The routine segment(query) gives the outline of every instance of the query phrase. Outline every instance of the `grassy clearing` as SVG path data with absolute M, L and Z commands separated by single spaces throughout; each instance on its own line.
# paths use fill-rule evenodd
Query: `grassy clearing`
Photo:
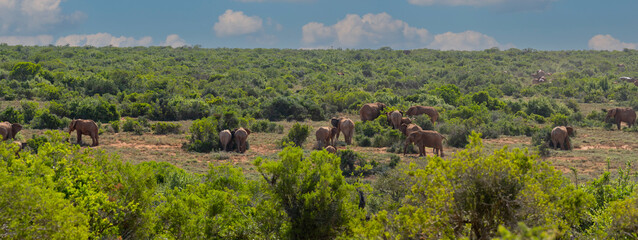
M 104 132 L 100 137 L 100 145 L 96 148 L 108 153 L 118 154 L 121 160 L 134 163 L 149 161 L 168 162 L 188 171 L 200 173 L 206 172 L 209 164 L 215 164 L 230 163 L 244 169 L 249 176 L 255 174 L 252 162 L 256 157 L 275 158 L 280 150 L 275 143 L 285 136 L 294 122 L 282 121 L 276 123 L 283 125 L 285 129 L 283 133 L 252 133 L 249 137 L 250 149 L 244 154 L 229 152 L 198 153 L 184 151 L 181 147 L 186 140 L 187 133 L 180 134 L 156 135 L 149 133 L 138 135 L 128 132 L 114 133 Z M 550 156 L 543 158 L 570 178 L 575 181 L 573 169 L 577 170 L 578 182 L 589 181 L 608 169 L 615 173 L 619 167 L 624 167 L 627 161 L 634 161 L 638 159 L 634 152 L 638 147 L 638 133 L 605 130 L 598 128 L 578 128 L 576 136 L 571 139 L 574 149 L 570 151 L 552 150 Z M 342 133 L 337 144 L 339 149 L 351 149 L 357 152 L 370 161 L 387 164 L 394 153 L 387 152 L 385 148 L 362 147 L 356 146 L 346 146 Z M 531 138 L 524 136 L 501 136 L 501 138 L 484 140 L 485 149 L 491 151 L 508 146 L 509 149 L 518 148 L 531 148 Z M 309 152 L 315 148 L 316 144 L 314 132 L 317 128 L 330 125 L 329 121 L 306 121 L 301 123 L 312 126 L 312 132 L 304 144 L 304 149 Z M 43 134 L 44 130 L 24 129 L 18 136 L 18 140 L 25 141 L 35 135 Z M 413 154 L 404 155 L 400 154 L 401 162 L 420 162 L 426 160 Z M 444 145 L 444 151 L 447 158 L 453 155 L 459 149 Z M 179 121 L 185 131 L 191 125 L 193 121 Z M 90 137 L 84 136 L 82 146 L 88 146 L 91 142 Z M 352 119 L 358 119 L 354 114 L 346 114 Z M 71 141 L 75 142 L 76 137 L 74 132 L 71 136 Z M 432 155 L 431 149 L 427 149 L 428 156 Z M 592 106 L 591 110 L 596 109 L 600 106 Z

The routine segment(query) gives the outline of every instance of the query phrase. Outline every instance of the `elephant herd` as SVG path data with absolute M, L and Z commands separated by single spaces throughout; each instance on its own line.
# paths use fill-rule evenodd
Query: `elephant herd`
M 96 146 L 99 144 L 98 139 L 98 128 L 96 123 L 91 120 L 76 119 L 72 120 L 69 126 L 69 134 L 77 129 L 77 144 L 81 143 L 81 135 L 89 135 L 92 139 L 92 146 Z M 0 134 L 4 140 L 14 140 L 17 133 L 21 131 L 23 127 L 18 123 L 11 123 L 6 121 L 0 123 Z M 19 147 L 17 154 L 22 149 L 26 146 L 26 143 L 15 142 Z
M 617 126 L 618 130 L 620 130 L 622 122 L 625 122 L 631 128 L 634 124 L 636 119 L 636 115 L 635 111 L 631 108 L 614 108 L 607 111 L 605 121 L 608 121 L 612 118 L 614 118 L 614 122 Z M 551 138 L 550 140 L 556 150 L 560 144 L 561 149 L 565 150 L 569 150 L 570 144 L 569 136 L 573 134 L 574 130 L 573 127 L 567 126 L 558 126 L 551 130 Z
M 407 154 L 407 148 L 412 142 L 419 147 L 419 156 L 426 156 L 425 147 L 432 147 L 435 154 L 443 156 L 442 140 L 446 138 L 436 131 L 424 130 L 416 124 L 413 124 L 411 119 L 404 116 L 414 116 L 424 114 L 428 115 L 433 123 L 438 120 L 438 114 L 437 110 L 431 107 L 421 106 L 414 106 L 409 108 L 405 114 L 401 111 L 392 111 L 386 112 L 387 121 L 388 125 L 400 131 L 407 137 L 404 146 L 404 154 Z M 317 147 L 320 149 L 324 148 L 329 152 L 336 152 L 335 144 L 338 138 L 340 133 L 343 133 L 347 146 L 351 144 L 354 133 L 354 123 L 351 119 L 340 117 L 330 119 L 331 126 L 325 127 L 320 127 L 316 132 Z M 373 103 L 364 104 L 359 111 L 360 118 L 362 122 L 374 120 L 379 117 L 386 108 L 385 104 L 377 102 Z

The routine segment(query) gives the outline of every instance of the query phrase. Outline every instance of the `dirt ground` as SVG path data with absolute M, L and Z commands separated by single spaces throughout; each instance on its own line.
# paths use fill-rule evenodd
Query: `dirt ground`
M 274 143 L 283 138 L 294 122 L 277 122 L 284 125 L 285 130 L 282 134 L 272 133 L 252 133 L 249 137 L 250 149 L 244 154 L 229 152 L 198 153 L 182 150 L 182 144 L 186 142 L 186 134 L 156 135 L 149 133 L 139 136 L 132 133 L 110 133 L 106 132 L 100 135 L 100 146 L 95 147 L 107 153 L 112 153 L 124 161 L 135 163 L 150 161 L 161 161 L 168 162 L 188 171 L 199 173 L 206 173 L 209 164 L 230 163 L 246 170 L 247 174 L 254 173 L 253 160 L 258 157 L 275 158 L 280 150 Z M 635 162 L 638 158 L 634 150 L 638 149 L 638 133 L 633 132 L 611 131 L 595 128 L 577 129 L 577 135 L 571 139 L 574 149 L 569 151 L 555 150 L 550 150 L 550 156 L 542 158 L 571 179 L 575 181 L 573 169 L 577 171 L 578 181 L 581 182 L 593 179 L 608 169 L 614 173 L 628 162 Z M 511 148 L 531 148 L 531 137 L 519 136 L 511 137 L 503 136 L 496 139 L 484 139 L 484 145 L 489 152 L 507 146 Z M 345 146 L 343 134 L 339 140 L 339 149 L 351 149 L 361 154 L 369 160 L 373 159 L 386 164 L 395 153 L 390 153 L 384 148 Z M 313 131 L 322 126 L 329 126 L 329 121 L 322 122 L 306 121 L 313 129 L 304 146 L 305 151 L 312 151 L 316 143 Z M 43 130 L 24 129 L 18 139 L 25 140 L 33 135 L 41 134 Z M 400 155 L 402 162 L 425 161 L 414 154 Z M 451 158 L 459 149 L 444 145 L 445 158 Z M 83 145 L 88 146 L 91 140 L 87 137 L 83 137 Z M 184 131 L 190 125 L 191 121 L 182 121 Z M 75 142 L 75 133 L 71 137 Z M 427 154 L 432 155 L 429 148 Z M 350 117 L 356 120 L 355 115 Z

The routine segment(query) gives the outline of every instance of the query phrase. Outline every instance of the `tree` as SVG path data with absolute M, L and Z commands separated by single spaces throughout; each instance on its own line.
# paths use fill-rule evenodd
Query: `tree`
M 10 77 L 13 79 L 24 81 L 34 77 L 41 69 L 41 67 L 39 64 L 35 64 L 30 62 L 20 62 L 16 64 L 15 64 L 10 73 Z
M 348 223 L 355 213 L 356 206 L 352 200 L 348 198 L 354 190 L 353 186 L 347 183 L 340 170 L 340 160 L 336 155 L 321 151 L 314 151 L 305 160 L 302 148 L 289 146 L 280 152 L 278 161 L 269 161 L 259 157 L 253 162 L 258 171 L 263 177 L 267 191 L 276 199 L 285 212 L 290 225 L 289 235 L 290 239 L 332 239 L 348 228 Z

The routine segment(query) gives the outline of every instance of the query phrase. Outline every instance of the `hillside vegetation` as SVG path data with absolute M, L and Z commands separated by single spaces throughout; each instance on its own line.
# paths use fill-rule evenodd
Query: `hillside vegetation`
M 638 147 L 638 127 L 624 127 L 619 131 L 613 123 L 605 121 L 606 110 L 616 107 L 638 108 L 638 86 L 619 77 L 638 78 L 638 51 L 539 51 L 532 49 L 487 50 L 479 52 L 393 49 L 363 50 L 220 49 L 153 47 L 119 48 L 111 47 L 33 47 L 0 45 L 0 120 L 24 125 L 16 140 L 27 143 L 23 150 L 11 142 L 0 143 L 0 239 L 54 238 L 129 239 L 366 239 L 463 238 L 475 239 L 531 237 L 567 239 L 638 238 L 638 200 L 632 150 Z M 358 112 L 363 103 L 384 102 L 389 112 L 420 105 L 436 107 L 441 117 L 433 125 L 425 115 L 412 118 L 413 123 L 446 135 L 445 158 L 434 156 L 427 148 L 428 158 L 401 157 L 405 136 L 388 125 L 385 114 L 368 123 L 359 121 Z M 353 146 L 337 141 L 338 154 L 314 150 L 314 130 L 319 126 L 329 126 L 331 117 L 348 116 L 356 123 Z M 71 144 L 65 128 L 76 118 L 95 120 L 100 130 L 100 147 Z M 221 153 L 218 131 L 242 127 L 252 129 L 247 154 Z M 576 128 L 572 151 L 552 151 L 548 136 L 553 127 L 565 125 Z M 141 146 L 120 152 L 130 139 L 144 139 L 168 134 L 172 137 L 156 138 L 158 150 L 171 145 L 157 156 L 145 156 Z M 544 82 L 533 81 L 538 69 L 551 73 Z M 594 163 L 601 172 L 587 170 Z M 196 161 L 195 169 L 184 163 Z

